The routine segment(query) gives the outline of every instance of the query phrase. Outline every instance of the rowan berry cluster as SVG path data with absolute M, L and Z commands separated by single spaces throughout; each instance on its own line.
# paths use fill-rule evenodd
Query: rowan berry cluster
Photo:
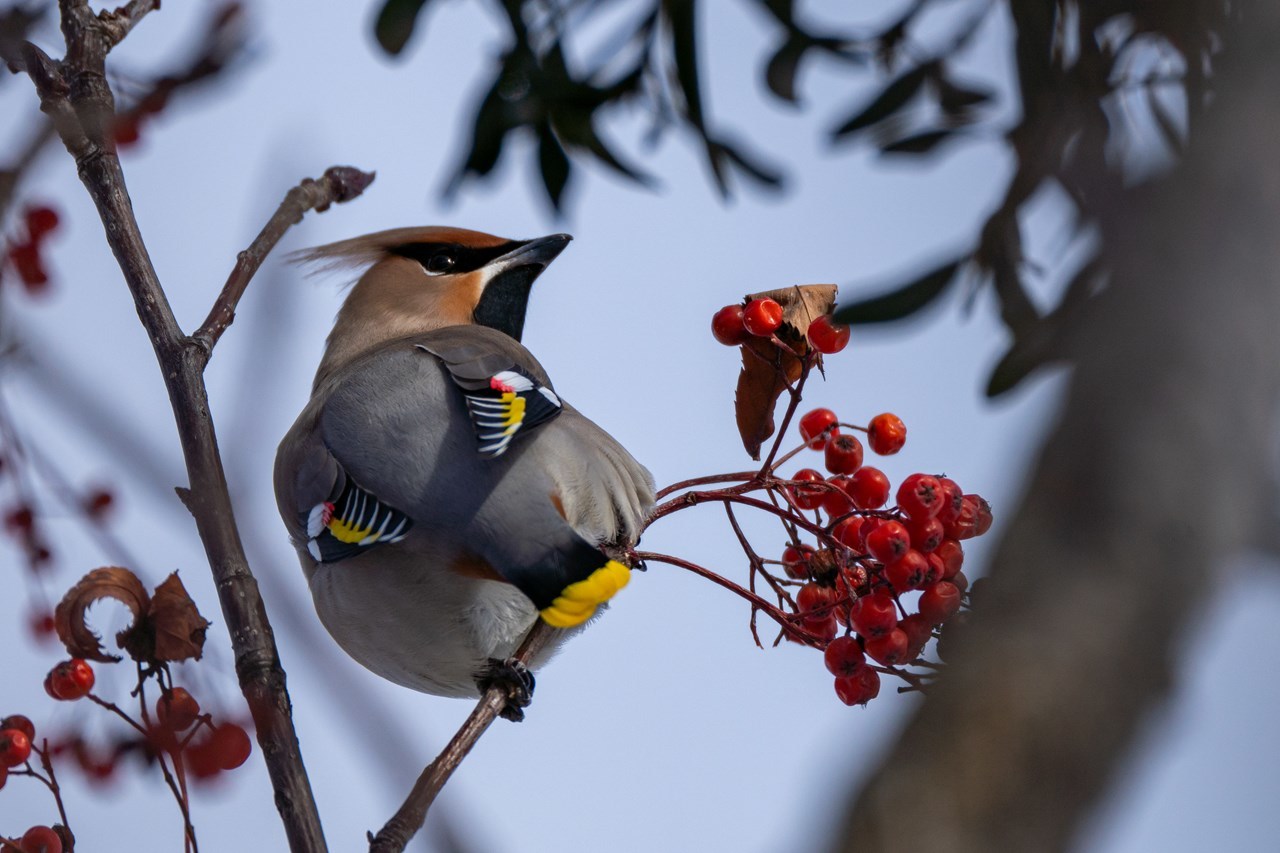
M 801 445 L 779 456 L 780 445 L 798 408 L 811 370 L 848 345 L 851 331 L 831 319 L 834 287 L 818 285 L 776 291 L 721 308 L 712 319 L 712 333 L 721 344 L 741 347 L 744 362 L 735 405 L 745 447 L 754 456 L 773 433 L 773 407 L 784 392 L 790 401 L 766 459 L 759 470 L 693 479 L 662 489 L 658 506 L 653 519 L 687 507 L 714 502 L 723 504 L 750 566 L 746 587 L 699 565 L 663 554 L 641 553 L 642 558 L 677 565 L 712 579 L 752 602 L 751 633 L 759 641 L 756 619 L 761 612 L 780 624 L 779 638 L 822 649 L 839 699 L 850 705 L 865 703 L 879 695 L 881 675 L 894 675 L 907 683 L 901 690 L 925 689 L 942 666 L 925 655 L 929 645 L 965 606 L 969 583 L 963 572 L 964 541 L 987 532 L 992 520 L 990 505 L 946 476 L 914 472 L 895 485 L 881 469 L 865 463 L 868 451 L 881 457 L 896 454 L 904 448 L 908 431 L 900 416 L 882 412 L 864 423 L 845 423 L 829 408 L 814 408 L 797 419 Z M 787 536 L 778 558 L 769 558 L 749 541 L 734 512 L 746 508 L 776 516 Z M 805 451 L 820 453 L 825 474 L 814 467 L 802 468 L 786 479 L 778 474 L 780 467 Z M 774 601 L 760 594 L 763 581 Z
M 29 293 L 35 294 L 46 290 L 50 280 L 44 262 L 42 250 L 48 236 L 59 228 L 60 218 L 57 211 L 47 205 L 27 206 L 23 213 L 24 232 L 21 236 L 9 240 L 5 253 L 5 259 Z

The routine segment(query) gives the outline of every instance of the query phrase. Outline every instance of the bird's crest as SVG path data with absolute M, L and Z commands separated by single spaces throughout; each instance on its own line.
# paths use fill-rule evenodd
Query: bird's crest
M 459 243 L 474 248 L 485 248 L 508 243 L 506 239 L 478 231 L 444 226 L 417 226 L 386 230 L 319 246 L 291 252 L 286 258 L 292 263 L 308 265 L 315 264 L 317 273 L 345 269 L 364 269 L 395 253 L 396 249 L 417 244 Z

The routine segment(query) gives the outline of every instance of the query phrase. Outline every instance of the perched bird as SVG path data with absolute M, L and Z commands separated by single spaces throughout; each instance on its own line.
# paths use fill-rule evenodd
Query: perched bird
M 559 397 L 542 366 L 520 342 L 531 284 L 572 238 L 564 233 L 521 242 L 456 228 L 422 227 L 385 231 L 301 252 L 302 261 L 366 268 L 340 309 L 315 378 L 310 400 L 278 448 L 274 477 L 278 506 L 303 565 L 320 619 L 339 644 L 365 667 L 401 685 L 443 696 L 477 696 L 479 686 L 497 677 L 533 681 L 508 659 L 538 618 L 561 630 L 534 667 L 628 581 L 630 569 L 617 558 L 636 542 L 654 500 L 652 477 L 615 439 Z M 527 696 L 506 709 L 516 719 Z

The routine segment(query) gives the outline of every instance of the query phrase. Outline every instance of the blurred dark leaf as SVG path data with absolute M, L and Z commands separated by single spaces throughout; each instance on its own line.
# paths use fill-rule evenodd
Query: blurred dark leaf
M 939 297 L 953 281 L 960 264 L 967 255 L 950 261 L 891 291 L 838 308 L 832 317 L 835 322 L 852 325 L 886 322 L 903 319 L 922 309 Z
M 944 77 L 938 77 L 935 82 L 938 92 L 940 106 L 946 113 L 957 114 L 962 113 L 988 102 L 992 99 L 993 95 L 990 91 L 962 86 Z
M 1182 134 L 1177 123 L 1169 113 L 1167 107 L 1150 87 L 1147 91 L 1147 99 L 1151 112 L 1159 130 L 1166 144 L 1174 154 L 1181 155 L 1185 153 L 1185 146 Z
M 794 104 L 799 102 L 795 92 L 795 80 L 800 60 L 811 45 L 808 39 L 799 33 L 792 33 L 771 57 L 766 67 L 765 74 L 766 85 L 772 93 L 782 100 Z
M 397 55 L 404 49 L 413 33 L 419 15 L 431 0 L 386 0 L 376 19 L 374 30 L 375 36 L 380 46 L 390 55 Z
M 705 126 L 697 62 L 696 0 L 663 0 L 663 7 L 671 28 L 673 56 L 676 76 L 683 97 L 686 117 L 697 130 L 705 135 Z
M 850 135 L 879 123 L 904 107 L 920 90 L 927 79 L 937 71 L 937 63 L 925 63 L 905 73 L 889 83 L 870 103 L 838 127 L 832 131 L 833 138 L 838 139 Z
M 780 172 L 758 161 L 753 160 L 747 157 L 740 148 L 723 141 L 708 141 L 708 147 L 712 157 L 716 159 L 726 159 L 765 187 L 773 189 L 780 189 L 783 184 L 783 178 Z
M 948 138 L 957 135 L 957 131 L 950 129 L 939 129 L 924 132 L 881 145 L 880 150 L 882 154 L 920 155 L 929 153 Z
M 561 197 L 570 177 L 571 167 L 570 161 L 549 123 L 544 122 L 539 128 L 539 164 L 543 182 L 550 200 L 557 211 L 561 211 Z

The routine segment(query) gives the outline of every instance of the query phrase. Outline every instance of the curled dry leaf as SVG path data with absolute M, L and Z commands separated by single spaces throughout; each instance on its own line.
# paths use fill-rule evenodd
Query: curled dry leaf
M 117 634 L 117 641 L 124 649 L 127 636 L 139 626 L 150 606 L 150 599 L 140 580 L 130 570 L 119 567 L 103 567 L 91 571 L 67 592 L 55 609 L 55 627 L 59 637 L 71 656 L 102 662 L 117 662 L 121 657 L 105 653 L 101 645 L 101 638 L 87 626 L 85 619 L 86 611 L 96 601 L 106 598 L 118 600 L 132 612 L 134 619 L 130 626 Z
M 787 386 L 799 378 L 802 365 L 800 360 L 809 350 L 806 334 L 810 324 L 816 317 L 832 312 L 838 288 L 832 284 L 811 284 L 747 295 L 746 299 L 771 298 L 783 307 L 783 323 L 776 333 L 777 337 L 791 348 L 797 355 L 784 352 L 766 338 L 753 338 L 742 345 L 743 367 L 739 377 L 735 401 L 736 418 L 744 447 L 753 459 L 759 460 L 761 446 L 774 432 L 774 410 L 778 399 Z
M 207 629 L 211 623 L 201 616 L 175 571 L 156 588 L 152 601 L 149 617 L 154 633 L 154 658 L 163 661 L 176 661 L 201 657 Z

